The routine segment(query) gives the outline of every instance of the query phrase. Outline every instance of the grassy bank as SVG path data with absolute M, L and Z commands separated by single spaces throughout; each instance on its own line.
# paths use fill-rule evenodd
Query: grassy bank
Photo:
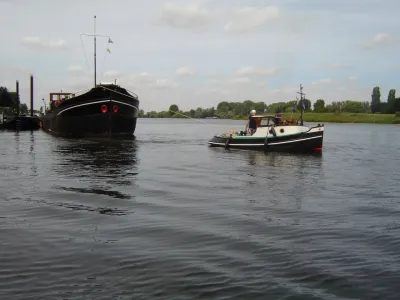
M 304 122 L 318 122 L 322 123 L 326 122 L 339 123 L 360 123 L 383 124 L 400 124 L 400 116 L 396 116 L 395 114 L 368 114 L 346 113 L 342 113 L 338 114 L 332 113 L 316 113 L 310 112 L 303 114 L 303 118 Z M 283 119 L 290 118 L 292 117 L 297 119 L 301 115 L 298 113 L 283 113 L 282 116 Z

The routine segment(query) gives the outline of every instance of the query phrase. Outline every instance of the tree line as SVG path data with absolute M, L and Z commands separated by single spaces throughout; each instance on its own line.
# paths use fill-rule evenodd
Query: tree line
M 233 102 L 223 101 L 218 103 L 217 107 L 205 108 L 200 107 L 186 111 L 181 111 L 178 106 L 174 104 L 169 107 L 169 109 L 161 112 L 151 111 L 146 113 L 142 110 L 139 111 L 139 117 L 150 118 L 177 118 L 189 116 L 193 118 L 226 118 L 231 119 L 238 118 L 242 118 L 248 115 L 253 108 L 259 113 L 295 112 L 300 110 L 300 106 L 299 101 L 293 100 L 286 102 L 278 102 L 267 105 L 265 102 L 254 102 L 250 100 L 246 100 L 242 102 Z M 400 111 L 400 97 L 396 99 L 396 89 L 390 90 L 386 101 L 381 101 L 381 94 L 379 86 L 374 86 L 371 96 L 371 101 L 364 102 L 351 100 L 333 102 L 326 105 L 324 99 L 317 99 L 314 104 L 306 98 L 304 111 L 308 112 L 323 113 L 327 112 L 336 113 L 346 112 L 353 113 L 372 113 L 393 114 Z M 17 103 L 17 93 L 10 91 L 5 87 L 0 86 L 0 107 L 8 107 L 15 111 Z M 26 104 L 20 104 L 20 113 L 28 113 L 28 108 Z
M 1 108 L 10 108 L 15 114 L 16 112 L 17 105 L 18 101 L 17 94 L 16 92 L 9 91 L 6 87 L 0 86 L 0 113 L 2 110 Z M 28 112 L 28 106 L 24 103 L 25 104 L 20 104 L 20 113 L 23 114 L 27 114 Z
M 186 111 L 181 111 L 176 104 L 171 105 L 168 110 L 159 112 L 151 111 L 146 113 L 142 110 L 139 111 L 139 117 L 148 118 L 181 118 L 188 116 L 195 118 L 214 118 L 212 117 L 233 119 L 238 118 L 245 118 L 253 108 L 259 113 L 269 113 L 273 114 L 277 112 L 295 112 L 301 110 L 299 100 L 294 100 L 286 102 L 278 102 L 267 105 L 263 102 L 254 102 L 250 100 L 246 100 L 243 102 L 231 102 L 223 101 L 218 104 L 216 108 L 214 107 L 204 109 L 200 107 Z M 335 101 L 326 105 L 324 99 L 317 99 L 314 104 L 306 98 L 304 112 L 325 113 L 339 113 L 343 112 L 354 113 L 371 113 L 394 114 L 400 111 L 400 97 L 396 98 L 395 89 L 390 89 L 386 103 L 381 101 L 380 87 L 374 87 L 371 96 L 371 101 L 357 101 L 353 100 Z

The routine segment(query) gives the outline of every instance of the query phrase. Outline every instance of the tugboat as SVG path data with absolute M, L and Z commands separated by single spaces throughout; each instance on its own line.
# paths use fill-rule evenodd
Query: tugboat
M 253 116 L 257 125 L 257 129 L 252 135 L 242 131 L 238 132 L 234 130 L 223 134 L 214 136 L 208 143 L 211 147 L 219 147 L 243 149 L 262 150 L 268 152 L 282 151 L 287 152 L 309 152 L 322 151 L 324 130 L 324 124 L 310 127 L 303 124 L 303 112 L 306 101 L 304 97 L 306 95 L 302 92 L 303 88 L 300 84 L 300 92 L 297 92 L 301 95 L 300 104 L 301 115 L 298 120 L 294 119 L 282 120 L 280 112 L 274 115 L 257 115 Z
M 96 75 L 96 36 L 104 37 L 95 33 L 87 36 L 94 36 L 94 87 L 86 92 L 81 94 L 65 92 L 54 93 L 50 93 L 50 106 L 40 118 L 40 126 L 44 131 L 56 136 L 69 137 L 79 137 L 102 136 L 109 137 L 124 136 L 133 137 L 135 130 L 139 107 L 139 100 L 137 95 L 114 83 L 104 83 L 97 84 Z M 113 42 L 107 35 L 109 44 Z

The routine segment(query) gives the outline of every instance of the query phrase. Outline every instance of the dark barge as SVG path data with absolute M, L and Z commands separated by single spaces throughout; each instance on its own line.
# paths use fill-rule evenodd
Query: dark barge
M 50 93 L 50 106 L 46 113 L 40 117 L 40 127 L 45 131 L 53 135 L 67 137 L 116 136 L 133 136 L 135 131 L 138 113 L 139 101 L 137 95 L 129 92 L 125 89 L 115 84 L 98 84 L 87 92 L 79 95 L 71 93 Z
M 133 137 L 136 128 L 139 106 L 139 100 L 137 95 L 116 84 L 116 79 L 114 83 L 102 84 L 97 84 L 96 75 L 96 37 L 104 37 L 108 38 L 108 43 L 112 43 L 110 36 L 97 35 L 94 30 L 94 34 L 80 34 L 94 37 L 94 87 L 88 89 L 83 93 L 50 93 L 50 106 L 40 118 L 40 126 L 44 131 L 56 136 L 69 137 Z

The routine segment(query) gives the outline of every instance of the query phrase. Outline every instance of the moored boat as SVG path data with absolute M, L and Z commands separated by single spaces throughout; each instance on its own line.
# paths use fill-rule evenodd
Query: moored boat
M 79 95 L 71 93 L 50 93 L 50 106 L 48 110 L 40 119 L 40 125 L 43 130 L 56 136 L 73 137 L 98 136 L 133 136 L 135 131 L 138 112 L 139 101 L 136 95 L 115 84 L 98 84 L 87 92 Z
M 40 115 L 40 126 L 43 130 L 56 136 L 73 137 L 89 137 L 93 136 L 108 137 L 122 136 L 133 137 L 135 131 L 139 108 L 139 100 L 136 94 L 116 84 L 116 80 L 112 83 L 103 83 L 97 84 L 96 73 L 96 37 L 108 37 L 108 43 L 112 43 L 109 36 L 96 35 L 96 31 L 93 35 L 81 34 L 94 37 L 94 86 L 83 93 L 55 92 L 50 94 L 50 100 L 49 107 L 44 114 Z
M 300 101 L 301 113 L 299 120 L 294 119 L 282 120 L 281 114 L 271 115 L 257 115 L 253 116 L 257 126 L 256 130 L 252 135 L 245 131 L 234 131 L 215 136 L 207 142 L 210 146 L 217 147 L 244 149 L 264 150 L 269 152 L 276 151 L 303 152 L 308 152 L 321 151 L 323 145 L 324 125 L 319 124 L 316 126 L 304 126 L 302 117 L 305 100 L 301 86 L 301 97 Z

